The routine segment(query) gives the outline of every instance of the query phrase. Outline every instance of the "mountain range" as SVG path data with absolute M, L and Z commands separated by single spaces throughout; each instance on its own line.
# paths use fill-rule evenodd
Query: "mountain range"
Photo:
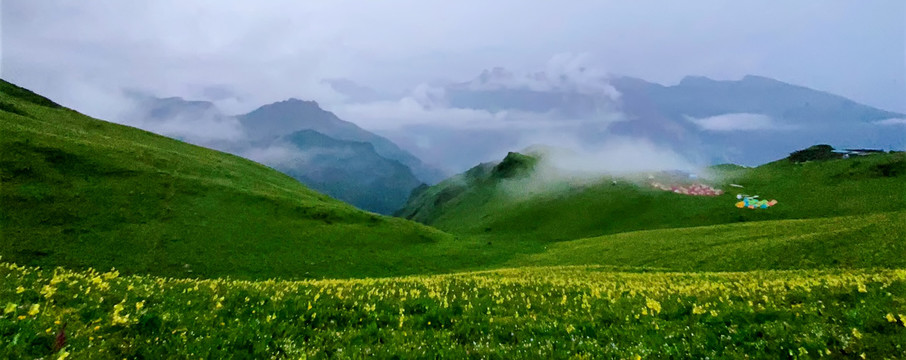
M 835 358 L 891 358 L 904 353 L 906 238 L 906 153 L 853 152 L 851 157 L 827 156 L 827 146 L 813 146 L 804 154 L 751 168 L 733 165 L 711 166 L 695 178 L 676 172 L 569 178 L 551 158 L 561 150 L 539 146 L 479 166 L 433 186 L 420 185 L 401 215 L 423 223 L 369 213 L 308 188 L 291 177 L 253 161 L 131 127 L 91 118 L 15 85 L 0 80 L 0 296 L 4 303 L 0 318 L 1 358 L 172 358 L 191 354 L 205 358 L 305 358 L 364 353 L 377 358 L 468 357 L 559 358 L 777 358 L 825 355 Z M 273 156 L 290 146 L 304 150 L 298 161 L 317 162 L 322 152 L 350 153 L 355 157 L 325 156 L 348 171 L 358 171 L 358 161 L 383 162 L 370 143 L 336 139 L 313 130 L 297 130 L 264 142 Z M 195 141 L 233 141 L 242 128 L 238 118 L 213 116 L 199 103 L 202 117 L 173 119 L 159 111 L 159 130 L 174 131 L 185 120 L 208 129 L 188 134 Z M 728 191 L 706 195 L 673 191 L 662 184 L 682 185 L 700 181 Z M 778 200 L 769 208 L 739 207 L 736 190 Z
M 645 142 L 698 164 L 733 163 L 754 166 L 785 156 L 791 152 L 820 142 L 841 148 L 906 149 L 906 115 L 875 108 L 832 94 L 752 74 L 737 80 L 715 80 L 698 76 L 688 76 L 675 85 L 667 86 L 628 76 L 578 74 L 556 75 L 542 72 L 519 76 L 502 68 L 493 68 L 466 82 L 448 83 L 431 95 L 432 108 L 477 110 L 506 117 L 511 113 L 527 114 L 554 122 L 559 136 L 573 139 L 581 146 L 593 148 L 619 141 Z M 519 124 L 520 118 L 509 119 L 511 126 L 478 130 L 448 122 L 431 123 L 415 128 L 401 128 L 409 134 L 374 134 L 322 108 L 318 103 L 294 98 L 262 106 L 244 115 L 226 116 L 211 102 L 168 98 L 143 97 L 133 116 L 146 119 L 143 128 L 256 160 L 290 175 L 312 188 L 367 210 L 388 214 L 400 209 L 419 183 L 436 184 L 446 175 L 393 143 L 413 134 L 430 139 L 435 153 L 444 157 L 438 165 L 473 164 L 492 155 L 524 147 L 525 129 L 544 135 L 545 129 L 531 129 L 532 124 Z M 345 79 L 327 81 L 332 87 L 356 102 L 387 101 L 388 96 Z
M 601 76 L 554 75 L 542 73 L 518 75 L 500 67 L 484 72 L 471 81 L 445 85 L 442 102 L 453 108 L 479 109 L 494 113 L 516 111 L 538 114 L 547 114 L 563 124 L 576 124 L 570 134 L 583 144 L 593 146 L 614 135 L 646 140 L 701 162 L 713 164 L 726 162 L 750 165 L 758 165 L 786 155 L 792 151 L 817 143 L 828 143 L 840 147 L 860 147 L 898 149 L 906 148 L 906 115 L 867 106 L 837 95 L 760 76 L 748 75 L 738 80 L 716 80 L 699 76 L 687 76 L 674 86 L 667 86 L 632 77 L 611 75 Z
M 336 115 L 319 107 L 316 102 L 291 99 L 262 106 L 249 113 L 233 117 L 223 114 L 213 103 L 205 101 L 189 101 L 178 97 L 158 98 L 144 96 L 132 116 L 144 119 L 143 127 L 201 145 L 236 154 L 259 161 L 291 176 L 314 189 L 366 210 L 387 214 L 399 209 L 405 202 L 411 190 L 423 183 L 433 184 L 445 178 L 443 173 L 425 164 L 387 139 L 367 131 L 350 122 L 339 119 Z M 186 135 L 185 129 L 198 128 L 200 123 L 208 125 L 203 131 L 221 131 L 232 128 L 235 135 L 213 138 Z M 179 125 L 177 131 L 168 133 L 172 125 Z

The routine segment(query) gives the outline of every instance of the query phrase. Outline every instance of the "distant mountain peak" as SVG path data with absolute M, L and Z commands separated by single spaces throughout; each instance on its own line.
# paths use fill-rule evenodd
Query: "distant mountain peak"
M 283 118 L 292 118 L 303 119 L 309 121 L 323 121 L 327 118 L 334 119 L 336 118 L 335 114 L 322 108 L 316 101 L 303 100 L 296 98 L 290 98 L 285 100 L 262 106 L 255 110 L 249 114 L 260 113 L 264 113 Z
M 770 77 L 748 74 L 737 80 L 717 80 L 704 76 L 686 76 L 680 81 L 679 86 L 695 86 L 712 85 L 718 83 L 729 83 L 756 84 L 788 84 Z
M 169 97 L 165 98 L 160 98 L 156 100 L 161 105 L 177 105 L 188 106 L 196 108 L 207 109 L 212 109 L 216 106 L 212 102 L 208 101 L 200 100 L 187 100 L 181 97 Z
M 281 101 L 271 104 L 272 105 L 281 105 L 298 106 L 313 107 L 321 109 L 319 105 L 316 101 L 310 100 L 304 100 L 296 98 L 289 98 L 289 99 Z
M 771 78 L 763 76 L 757 75 L 747 74 L 740 80 L 743 81 L 761 81 L 780 82 L 778 80 Z
M 695 85 L 710 84 L 716 82 L 716 81 L 708 77 L 704 76 L 686 76 L 680 81 L 679 85 L 683 86 L 684 85 L 688 86 L 689 85 Z

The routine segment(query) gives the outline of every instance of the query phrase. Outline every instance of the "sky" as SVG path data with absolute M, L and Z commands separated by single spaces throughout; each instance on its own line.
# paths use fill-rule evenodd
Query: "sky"
M 612 73 L 635 76 L 670 85 L 687 75 L 701 75 L 719 79 L 736 79 L 748 74 L 756 74 L 835 93 L 883 109 L 906 112 L 906 2 L 898 0 L 853 1 L 686 1 L 682 2 L 618 1 L 527 2 L 515 0 L 493 1 L 274 1 L 260 2 L 220 0 L 55 1 L 7 0 L 2 2 L 2 56 L 0 76 L 79 106 L 91 96 L 66 95 L 63 91 L 126 87 L 146 90 L 162 96 L 216 97 L 235 92 L 248 102 L 234 107 L 238 111 L 293 96 L 330 102 L 336 96 L 319 81 L 326 78 L 346 78 L 377 89 L 399 92 L 433 80 L 467 81 L 488 67 L 501 66 L 520 72 L 542 68 L 552 57 L 562 53 L 588 54 L 598 66 Z
M 906 2 L 899 0 L 848 1 L 824 0 L 780 1 L 603 1 L 529 2 L 516 0 L 484 1 L 333 1 L 134 0 L 43 1 L 4 0 L 0 6 L 0 76 L 89 115 L 112 120 L 129 105 L 121 101 L 123 90 L 139 91 L 161 97 L 176 96 L 213 102 L 230 114 L 242 114 L 262 105 L 293 97 L 316 101 L 343 118 L 380 133 L 394 134 L 402 122 L 414 126 L 429 121 L 462 121 L 484 126 L 499 114 L 463 114 L 462 110 L 434 112 L 418 100 L 430 95 L 430 83 L 470 81 L 484 70 L 499 66 L 520 73 L 582 65 L 603 73 L 634 76 L 671 86 L 690 74 L 731 81 L 752 73 L 837 94 L 882 109 L 906 113 Z M 325 83 L 324 79 L 347 79 L 383 93 L 400 95 L 392 102 L 354 103 Z M 417 148 L 417 139 L 404 140 Z

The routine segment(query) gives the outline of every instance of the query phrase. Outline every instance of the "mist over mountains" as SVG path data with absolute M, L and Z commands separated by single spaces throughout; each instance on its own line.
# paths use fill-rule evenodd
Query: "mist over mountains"
M 330 112 L 316 102 L 293 98 L 265 105 L 241 116 L 228 116 L 210 102 L 132 94 L 136 105 L 126 123 L 205 146 L 237 154 L 273 167 L 318 190 L 373 212 L 392 213 L 404 204 L 411 190 L 423 183 L 431 184 L 483 162 L 495 161 L 507 153 L 540 144 L 570 149 L 576 158 L 562 160 L 573 165 L 585 163 L 586 171 L 626 171 L 642 168 L 685 168 L 723 163 L 756 165 L 782 158 L 793 151 L 822 142 L 841 148 L 903 149 L 906 145 L 906 115 L 866 106 L 840 96 L 751 74 L 738 80 L 718 80 L 690 75 L 675 85 L 667 86 L 632 77 L 608 74 L 573 58 L 554 59 L 545 71 L 518 74 L 501 67 L 485 70 L 470 81 L 424 84 L 403 95 L 386 94 L 343 78 L 324 81 L 347 99 L 342 103 L 329 103 Z
M 905 115 L 860 104 L 840 96 L 760 76 L 749 75 L 737 80 L 714 80 L 706 77 L 688 76 L 675 85 L 667 86 L 632 77 L 608 74 L 581 63 L 567 61 L 565 65 L 539 72 L 518 74 L 500 67 L 484 71 L 470 81 L 426 85 L 398 101 L 347 105 L 337 111 L 344 117 L 373 123 L 378 127 L 396 117 L 401 125 L 375 130 L 430 163 L 453 167 L 450 172 L 462 171 L 479 162 L 502 158 L 507 152 L 536 144 L 549 144 L 595 153 L 606 143 L 643 142 L 648 147 L 671 151 L 702 165 L 732 163 L 753 166 L 784 157 L 791 152 L 818 143 L 827 143 L 839 147 L 898 149 L 906 147 Z M 471 140 L 460 151 L 450 152 L 463 139 Z M 627 154 L 637 153 L 637 149 L 627 148 Z
M 232 117 L 222 113 L 213 103 L 205 101 L 189 101 L 177 97 L 161 98 L 131 93 L 136 105 L 127 115 L 130 124 L 192 143 L 239 155 L 263 163 L 289 175 L 317 190 L 366 210 L 387 214 L 399 209 L 405 202 L 412 189 L 423 183 L 433 184 L 443 179 L 443 173 L 422 163 L 419 159 L 402 150 L 389 140 L 364 130 L 352 123 L 341 120 L 332 113 L 321 109 L 316 102 L 291 99 L 263 106 L 247 114 Z

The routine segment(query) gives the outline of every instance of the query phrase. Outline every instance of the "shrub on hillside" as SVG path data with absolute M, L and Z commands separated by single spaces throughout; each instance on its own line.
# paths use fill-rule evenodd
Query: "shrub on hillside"
M 820 145 L 815 145 L 805 149 L 796 151 L 790 154 L 788 158 L 791 162 L 798 163 L 809 161 L 814 161 L 835 159 L 840 157 L 840 154 L 834 153 L 834 149 L 831 145 L 822 144 Z

